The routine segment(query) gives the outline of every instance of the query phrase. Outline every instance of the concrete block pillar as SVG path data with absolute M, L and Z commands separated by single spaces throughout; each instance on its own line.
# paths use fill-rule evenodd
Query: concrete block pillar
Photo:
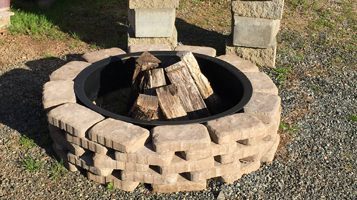
M 233 23 L 232 32 L 232 36 L 227 45 L 226 52 L 229 54 L 235 54 L 260 66 L 270 67 L 275 68 L 276 51 L 277 45 L 275 40 L 280 28 L 280 20 L 282 19 L 284 0 L 233 0 L 232 3 Z
M 15 14 L 12 12 L 10 12 L 10 0 L 0 0 L 0 33 L 5 31 L 6 29 L 10 24 L 10 17 Z
M 173 49 L 177 46 L 177 31 L 175 27 L 176 9 L 179 5 L 179 0 L 129 0 L 128 21 L 129 19 L 128 44 L 129 50 L 132 45 L 166 45 Z

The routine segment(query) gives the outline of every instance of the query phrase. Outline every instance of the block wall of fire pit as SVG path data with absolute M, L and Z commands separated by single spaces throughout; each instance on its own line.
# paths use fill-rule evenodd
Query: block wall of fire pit
M 51 74 L 50 81 L 44 85 L 43 98 L 43 104 L 48 116 L 50 135 L 54 141 L 53 148 L 69 170 L 74 171 L 79 170 L 86 173 L 88 178 L 101 184 L 113 183 L 115 187 L 127 191 L 132 191 L 141 183 L 150 184 L 154 192 L 169 192 L 205 190 L 207 179 L 219 177 L 224 182 L 231 183 L 237 180 L 243 175 L 258 170 L 263 162 L 272 162 L 281 137 L 277 133 L 279 125 L 281 110 L 281 100 L 278 94 L 278 89 L 267 75 L 259 71 L 257 67 L 250 62 L 233 55 L 223 55 L 218 58 L 233 65 L 243 72 L 251 81 L 253 88 L 253 96 L 242 112 L 199 124 L 157 126 L 150 129 L 118 120 L 105 117 L 81 105 L 77 101 L 74 90 L 74 79 L 81 71 L 95 62 L 106 66 L 110 61 L 110 57 L 126 53 L 120 49 L 112 48 L 89 53 L 82 56 L 87 62 L 77 61 L 69 62 Z M 210 48 L 199 47 L 203 53 L 208 52 Z

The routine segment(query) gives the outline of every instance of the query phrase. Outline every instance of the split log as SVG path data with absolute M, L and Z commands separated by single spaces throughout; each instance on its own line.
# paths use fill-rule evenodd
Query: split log
M 136 119 L 149 121 L 153 120 L 157 120 L 159 118 L 158 115 L 159 110 L 158 112 L 159 107 L 158 98 L 155 96 L 140 94 L 132 107 L 130 111 L 129 116 L 130 116 Z
M 198 63 L 194 56 L 191 52 L 179 52 L 178 55 L 181 59 L 186 65 L 192 77 L 196 84 L 203 99 L 206 99 L 212 95 L 213 95 L 214 92 L 207 78 L 203 75 L 201 71 Z
M 134 83 L 137 79 L 141 71 L 142 72 L 148 70 L 157 68 L 161 62 L 160 60 L 148 52 L 143 52 L 140 57 L 136 59 L 136 64 L 132 80 L 133 85 Z
M 140 88 L 139 90 L 143 93 L 151 95 L 155 95 L 155 89 L 166 85 L 166 81 L 164 72 L 163 68 L 160 68 L 156 69 L 148 70 L 142 73 L 144 74 L 139 87 Z
M 156 90 L 160 108 L 163 114 L 166 119 L 188 119 L 187 114 L 181 103 L 180 99 L 177 94 L 178 92 L 177 87 L 174 85 L 168 85 L 170 86 L 166 86 L 158 88 Z

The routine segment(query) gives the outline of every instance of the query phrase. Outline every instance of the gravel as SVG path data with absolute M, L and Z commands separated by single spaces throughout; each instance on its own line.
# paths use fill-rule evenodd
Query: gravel
M 78 172 L 74 173 L 66 172 L 57 178 L 51 176 L 56 161 L 51 150 L 48 135 L 45 115 L 42 110 L 41 99 L 42 86 L 48 79 L 49 74 L 68 60 L 76 59 L 75 57 L 49 58 L 31 61 L 18 66 L 0 67 L 0 199 L 156 199 L 214 199 L 219 195 L 231 199 L 356 199 L 357 195 L 356 178 L 357 142 L 356 138 L 357 122 L 353 121 L 350 116 L 357 114 L 356 98 L 357 94 L 356 88 L 357 73 L 355 60 L 356 52 L 346 50 L 342 47 L 323 46 L 316 40 L 306 41 L 308 46 L 304 48 L 304 58 L 298 61 L 285 53 L 284 47 L 299 48 L 300 37 L 284 38 L 284 33 L 290 33 L 284 29 L 282 36 L 282 47 L 278 55 L 278 66 L 292 65 L 292 70 L 284 84 L 280 86 L 280 91 L 283 101 L 283 121 L 291 127 L 298 129 L 281 132 L 283 140 L 275 160 L 272 164 L 263 166 L 257 172 L 244 176 L 238 181 L 231 185 L 223 184 L 214 179 L 209 181 L 207 190 L 200 192 L 177 193 L 171 194 L 153 194 L 141 184 L 134 192 L 130 193 L 115 190 L 111 191 L 102 186 L 88 180 Z M 27 157 L 32 157 L 42 164 L 39 170 L 31 172 L 25 169 L 23 162 Z M 34 140 L 36 146 L 32 148 L 27 148 L 19 143 L 20 136 L 26 136 Z M 278 73 L 271 70 L 264 70 L 278 83 L 277 79 Z M 343 56 L 343 62 L 336 64 L 332 61 L 335 56 Z

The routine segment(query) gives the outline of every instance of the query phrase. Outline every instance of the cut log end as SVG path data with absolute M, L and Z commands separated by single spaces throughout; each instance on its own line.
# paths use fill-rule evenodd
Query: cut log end
M 132 107 L 129 114 L 132 117 L 136 119 L 149 121 L 152 120 L 156 120 L 158 119 L 159 107 L 158 99 L 156 96 L 152 96 L 143 94 L 140 94 Z

